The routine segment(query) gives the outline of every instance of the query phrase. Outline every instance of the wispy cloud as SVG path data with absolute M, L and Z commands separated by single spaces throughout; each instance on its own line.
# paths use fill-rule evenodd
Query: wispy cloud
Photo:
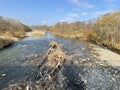
M 60 22 L 72 22 L 74 19 L 79 18 L 79 15 L 75 13 L 71 13 L 66 16 L 68 17 L 64 17 L 66 18 L 60 20 Z
M 48 25 L 52 22 L 51 21 L 45 20 L 43 21 L 41 21 L 40 25 Z
M 70 2 L 78 7 L 83 8 L 90 9 L 88 8 L 93 8 L 95 6 L 89 3 L 85 0 L 70 0 Z
M 114 12 L 114 10 L 107 10 L 103 11 L 96 11 L 91 14 L 94 16 L 99 16 L 112 12 Z
M 68 17 L 74 18 L 78 18 L 79 16 L 79 15 L 75 13 L 72 13 L 68 14 Z
M 83 16 L 87 16 L 89 14 L 86 12 L 82 12 L 81 15 Z

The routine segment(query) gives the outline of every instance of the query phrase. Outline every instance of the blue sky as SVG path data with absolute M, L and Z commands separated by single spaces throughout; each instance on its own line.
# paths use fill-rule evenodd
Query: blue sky
M 118 0 L 0 0 L 0 16 L 15 18 L 15 19 L 19 20 L 25 24 L 30 25 L 45 25 L 43 24 L 51 25 L 55 24 L 57 22 L 66 21 L 70 22 L 79 21 L 86 21 L 97 17 L 103 14 L 110 12 L 115 11 L 120 9 L 120 1 Z

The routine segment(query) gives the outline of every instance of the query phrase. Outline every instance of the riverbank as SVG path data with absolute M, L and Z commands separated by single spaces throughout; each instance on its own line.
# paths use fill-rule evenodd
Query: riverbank
M 109 62 L 95 58 L 94 55 L 95 55 L 99 54 L 96 52 L 95 54 L 95 51 L 92 46 L 91 44 L 91 48 L 89 43 L 80 42 L 78 39 L 77 41 L 69 39 L 56 37 L 52 38 L 54 34 L 50 33 L 46 33 L 44 37 L 39 39 L 37 38 L 32 40 L 32 38 L 27 40 L 27 39 L 21 41 L 15 45 L 11 48 L 6 49 L 0 52 L 0 59 L 1 63 L 0 72 L 1 75 L 0 80 L 0 89 L 2 89 L 8 86 L 10 81 L 20 80 L 24 80 L 24 78 L 29 76 L 33 70 L 37 67 L 37 65 L 42 61 L 38 60 L 38 58 L 42 58 L 45 54 L 45 51 L 47 51 L 49 47 L 49 43 L 54 40 L 63 45 L 63 51 L 66 53 L 67 59 L 61 71 L 60 79 L 61 83 L 65 89 L 66 90 L 119 90 L 120 88 L 120 81 L 119 83 L 120 77 L 120 67 L 118 66 L 113 66 L 109 64 Z M 102 50 L 101 54 L 103 52 Z M 87 89 L 82 89 L 85 88 Z M 93 54 L 92 52 L 93 50 Z
M 110 49 L 100 47 L 100 46 L 92 44 L 90 44 L 91 51 L 94 57 L 102 61 L 106 61 L 112 66 L 120 66 L 120 54 L 118 54 L 114 52 L 109 50 Z
M 73 39 L 77 39 L 86 40 L 86 38 L 83 33 L 75 32 L 70 32 L 72 33 L 68 32 L 70 33 L 64 33 L 60 34 L 62 33 L 52 31 L 53 34 L 60 37 Z
M 29 37 L 38 38 L 43 36 L 46 32 L 45 31 L 33 30 L 29 32 L 26 32 L 26 36 Z
M 34 31 L 26 32 L 23 38 L 19 38 L 12 35 L 6 34 L 1 34 L 0 39 L 0 49 L 4 49 L 3 48 L 8 46 L 14 43 L 15 42 L 20 41 L 20 40 L 25 38 L 28 37 L 38 38 L 43 36 L 45 33 L 45 31 L 41 31 L 35 30 L 36 31 L 32 30 Z
M 15 42 L 11 39 L 5 38 L 0 38 L 0 49 L 1 49 L 10 45 L 14 43 Z

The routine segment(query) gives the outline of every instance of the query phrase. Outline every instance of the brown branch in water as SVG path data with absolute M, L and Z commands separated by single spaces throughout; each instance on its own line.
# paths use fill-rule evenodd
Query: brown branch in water
M 33 71 L 32 75 L 28 78 L 29 79 L 22 82 L 20 82 L 13 84 L 9 85 L 9 88 L 3 89 L 6 90 L 64 90 L 60 87 L 62 86 L 59 84 L 58 76 L 60 73 L 60 71 L 66 59 L 66 55 L 65 54 L 62 50 L 62 46 L 56 42 L 52 41 L 49 45 L 50 47 L 46 53 L 43 57 L 43 58 L 39 60 L 40 62 L 37 68 L 35 68 L 34 73 Z

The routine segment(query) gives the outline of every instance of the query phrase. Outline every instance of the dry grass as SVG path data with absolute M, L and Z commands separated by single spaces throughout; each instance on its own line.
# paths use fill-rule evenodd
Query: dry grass
M 27 31 L 26 36 L 35 37 L 40 37 L 44 35 L 45 33 L 45 31 L 39 31 L 35 30 L 35 31 L 28 32 Z
M 4 38 L 0 38 L 0 49 L 1 49 L 12 44 L 13 44 L 13 40 L 12 39 Z
M 53 31 L 52 33 L 58 36 L 66 38 L 77 39 L 86 40 L 86 38 L 84 34 L 83 33 L 75 32 L 64 33 L 56 32 Z

